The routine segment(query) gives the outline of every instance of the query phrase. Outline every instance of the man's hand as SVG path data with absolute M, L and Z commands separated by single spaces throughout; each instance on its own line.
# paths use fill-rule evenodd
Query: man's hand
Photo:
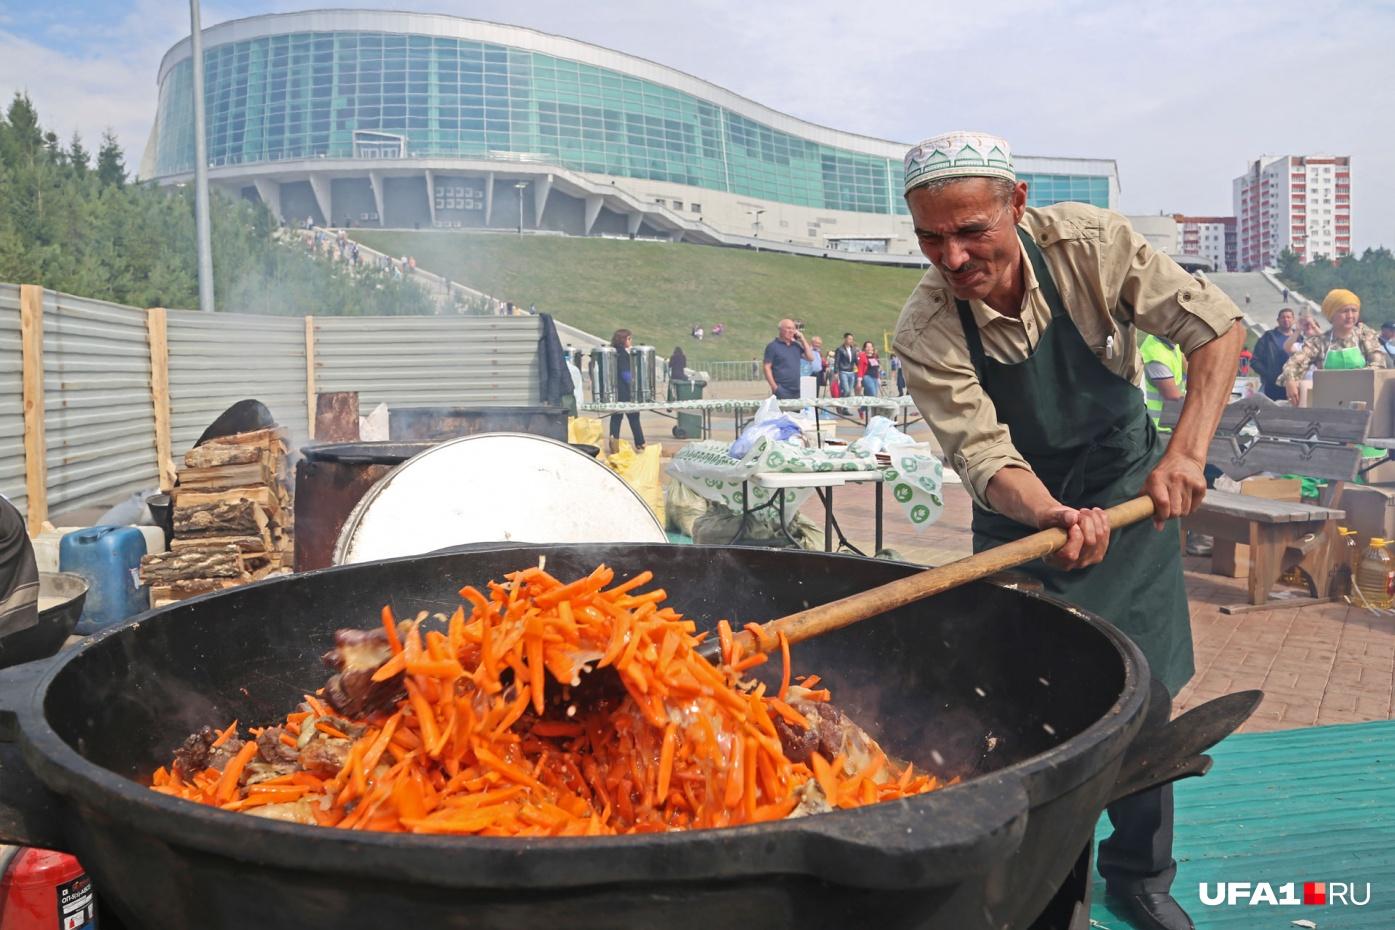
M 1057 527 L 1067 530 L 1067 541 L 1061 549 L 1043 560 L 1049 565 L 1059 570 L 1075 570 L 1099 563 L 1105 558 L 1110 538 L 1110 530 L 1104 509 L 1095 508 L 1075 509 L 1059 505 L 1044 513 L 1037 524 L 1039 529 Z
M 1160 530 L 1170 518 L 1189 516 L 1199 508 L 1206 494 L 1206 483 L 1202 465 L 1186 456 L 1166 452 L 1144 483 L 1144 491 L 1154 502 L 1154 525 Z
M 1041 529 L 1056 527 L 1066 530 L 1067 540 L 1063 548 L 1044 560 L 1049 566 L 1061 570 L 1073 570 L 1099 563 L 1106 555 L 1111 532 L 1104 511 L 1096 508 L 1075 509 L 1062 504 L 1052 496 L 1034 473 L 1024 468 L 1009 466 L 999 470 L 986 486 L 986 495 L 991 506 L 1000 513 L 1024 525 Z

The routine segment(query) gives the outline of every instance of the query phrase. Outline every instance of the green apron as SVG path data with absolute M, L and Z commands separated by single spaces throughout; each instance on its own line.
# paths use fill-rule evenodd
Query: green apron
M 969 304 L 956 301 L 968 347 L 982 387 L 995 405 L 1000 422 L 1008 426 L 1013 443 L 1049 491 L 1065 505 L 1076 508 L 1113 506 L 1138 495 L 1149 472 L 1161 457 L 1162 446 L 1139 389 L 1107 369 L 1084 340 L 1066 310 L 1039 248 L 1019 227 L 1018 232 L 1053 316 L 1033 354 L 1025 361 L 1009 365 L 987 357 Z M 1148 658 L 1152 673 L 1175 695 L 1194 672 L 1189 613 L 1182 571 L 1178 522 L 1173 519 L 1159 532 L 1148 522 L 1114 531 L 1104 562 L 1081 570 L 1063 572 L 1037 560 L 1021 569 L 1041 579 L 1046 591 L 1104 618 L 1130 637 Z M 1036 530 L 974 505 L 972 522 L 974 551 L 1021 538 Z

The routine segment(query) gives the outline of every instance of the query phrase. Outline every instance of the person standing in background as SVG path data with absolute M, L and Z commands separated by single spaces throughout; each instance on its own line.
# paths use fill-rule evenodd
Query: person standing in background
M 1382 347 L 1391 358 L 1395 360 L 1395 321 L 1387 321 L 1382 324 L 1380 329 L 1379 340 Z
M 1295 332 L 1295 314 L 1291 308 L 1285 307 L 1278 312 L 1276 327 L 1264 333 L 1256 343 L 1251 364 L 1252 368 L 1261 378 L 1263 394 L 1273 400 L 1283 400 L 1286 396 L 1285 390 L 1278 385 L 1278 379 L 1291 353 L 1284 348 L 1287 340 Z
M 1382 369 L 1390 366 L 1390 357 L 1382 346 L 1376 332 L 1360 322 L 1360 298 L 1350 290 L 1337 288 L 1329 292 L 1322 304 L 1322 311 L 1331 323 L 1330 332 L 1305 339 L 1302 347 L 1293 353 L 1282 372 L 1278 383 L 1285 388 L 1290 404 L 1297 405 L 1300 400 L 1299 381 L 1309 365 L 1326 370 L 1344 370 L 1368 368 Z
M 861 392 L 864 396 L 875 397 L 879 395 L 880 379 L 880 361 L 874 343 L 869 340 L 864 343 L 858 358 L 858 377 L 861 388 Z
M 634 395 L 634 376 L 630 351 L 632 344 L 632 333 L 626 329 L 619 329 L 613 334 L 611 345 L 616 351 L 616 363 L 618 380 L 617 389 L 618 400 L 623 403 L 632 402 Z M 622 417 L 628 417 L 636 451 L 642 451 L 646 445 L 640 421 L 640 415 L 638 411 L 625 414 L 615 413 L 610 418 L 610 451 L 615 452 L 618 448 Z
M 763 363 L 764 376 L 771 393 L 779 399 L 797 399 L 799 395 L 799 381 L 803 364 L 813 361 L 813 350 L 792 319 L 781 319 L 778 324 L 778 336 L 766 346 Z

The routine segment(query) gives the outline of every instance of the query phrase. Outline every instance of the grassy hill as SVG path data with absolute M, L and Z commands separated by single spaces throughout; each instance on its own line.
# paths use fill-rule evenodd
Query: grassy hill
M 846 262 L 687 244 L 553 236 L 517 236 L 436 231 L 408 232 L 354 231 L 355 239 L 388 254 L 414 256 L 419 266 L 507 300 L 554 314 L 560 320 L 606 338 L 621 326 L 633 330 L 637 344 L 653 344 L 664 356 L 681 345 L 692 364 L 759 357 L 783 316 L 803 319 L 808 334 L 823 336 L 826 348 L 835 345 L 846 330 L 880 345 L 921 274 L 918 270 L 864 266 Z M 716 322 L 724 323 L 725 335 L 698 343 L 690 336 L 693 325 L 700 324 L 709 332 Z

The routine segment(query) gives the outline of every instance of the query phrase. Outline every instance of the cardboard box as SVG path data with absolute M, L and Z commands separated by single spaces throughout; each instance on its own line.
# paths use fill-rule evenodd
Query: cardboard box
M 1354 370 L 1317 370 L 1313 372 L 1313 386 L 1309 400 L 1309 407 L 1346 408 L 1357 402 L 1365 403 L 1372 415 L 1368 436 L 1385 438 L 1395 436 L 1395 369 L 1358 369 Z
M 1240 578 L 1248 576 L 1249 564 L 1249 545 L 1216 538 L 1213 542 L 1212 573 L 1226 577 Z M 1251 477 L 1240 482 L 1240 493 L 1261 498 L 1297 503 L 1301 501 L 1301 479 L 1262 477 Z
M 1363 550 L 1370 538 L 1377 536 L 1387 539 L 1395 539 L 1395 486 L 1363 485 L 1347 484 L 1344 489 L 1339 507 L 1347 513 L 1342 525 L 1359 533 L 1359 540 Z

